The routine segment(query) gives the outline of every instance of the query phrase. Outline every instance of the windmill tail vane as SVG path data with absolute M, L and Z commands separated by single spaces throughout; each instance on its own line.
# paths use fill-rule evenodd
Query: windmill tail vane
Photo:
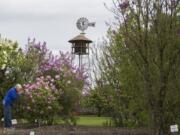
M 90 22 L 92 23 L 88 23 L 88 26 L 95 27 L 96 22 L 95 24 L 95 22 Z

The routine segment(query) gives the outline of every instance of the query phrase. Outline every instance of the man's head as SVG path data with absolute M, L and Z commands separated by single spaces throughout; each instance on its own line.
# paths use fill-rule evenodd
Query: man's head
M 20 84 L 16 84 L 16 86 L 15 87 L 18 93 L 18 94 L 22 94 L 23 92 L 22 86 Z

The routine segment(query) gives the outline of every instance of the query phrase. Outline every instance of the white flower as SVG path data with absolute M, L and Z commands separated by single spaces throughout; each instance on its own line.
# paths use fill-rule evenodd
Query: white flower
M 3 64 L 1 67 L 2 71 L 4 68 L 5 70 L 6 64 Z
M 70 84 L 72 82 L 69 80 L 68 79 L 67 84 Z
M 52 109 L 52 107 L 50 106 L 48 106 L 48 109 Z
M 56 75 L 55 78 L 56 79 L 60 79 L 60 75 Z
M 6 50 L 5 52 L 4 50 L 3 53 L 6 57 L 7 53 Z

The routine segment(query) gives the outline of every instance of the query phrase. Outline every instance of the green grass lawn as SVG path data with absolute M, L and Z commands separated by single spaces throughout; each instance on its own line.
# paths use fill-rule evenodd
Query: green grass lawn
M 80 116 L 77 120 L 77 125 L 92 126 L 102 126 L 106 123 L 108 122 L 106 121 L 110 121 L 110 118 L 108 117 L 102 117 L 88 116 Z
M 103 126 L 107 125 L 107 121 L 108 123 L 112 120 L 111 119 L 110 117 L 104 117 L 90 116 L 78 116 L 77 119 L 77 125 L 84 126 Z M 56 124 L 61 124 L 59 125 L 64 124 L 66 123 L 62 120 L 62 119 L 57 117 L 55 121 Z M 29 121 L 22 119 L 21 118 L 20 123 L 26 123 Z
M 104 123 L 110 122 L 111 119 L 108 117 L 103 117 L 89 116 L 81 116 L 77 117 L 77 125 L 86 126 L 103 126 L 106 124 Z M 63 124 L 65 123 L 61 120 L 58 120 L 58 123 L 57 121 L 55 122 L 59 124 Z

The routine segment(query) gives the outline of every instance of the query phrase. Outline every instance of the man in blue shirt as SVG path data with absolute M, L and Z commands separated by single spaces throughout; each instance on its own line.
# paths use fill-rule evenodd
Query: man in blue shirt
M 12 127 L 12 123 L 11 121 L 12 117 L 11 110 L 13 102 L 18 99 L 20 94 L 23 92 L 22 87 L 20 84 L 15 85 L 17 86 L 11 88 L 7 91 L 6 95 L 3 100 L 4 116 L 4 124 L 5 128 L 10 128 Z

